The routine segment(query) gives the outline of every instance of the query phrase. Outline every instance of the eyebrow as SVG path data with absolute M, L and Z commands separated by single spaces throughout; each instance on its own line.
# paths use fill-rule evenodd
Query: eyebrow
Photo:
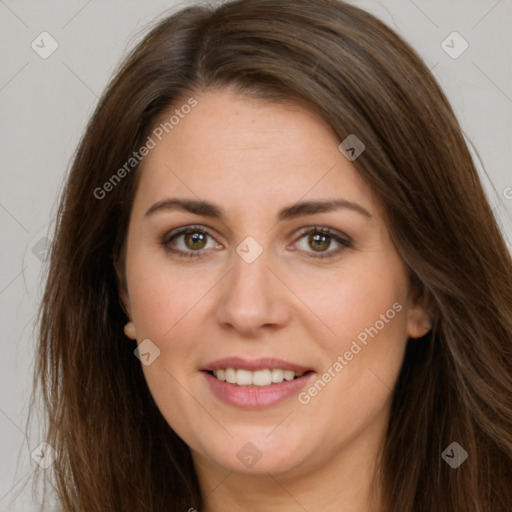
M 358 204 L 344 199 L 332 199 L 323 201 L 307 201 L 301 202 L 282 208 L 278 213 L 277 217 L 278 221 L 288 220 L 302 216 L 335 211 L 341 209 L 348 209 L 358 213 L 367 218 L 372 220 L 372 216 L 365 208 Z M 146 212 L 144 217 L 150 217 L 159 212 L 161 213 L 178 210 L 192 213 L 198 215 L 222 220 L 225 216 L 225 211 L 220 207 L 210 202 L 199 200 L 171 198 L 167 198 L 154 203 Z

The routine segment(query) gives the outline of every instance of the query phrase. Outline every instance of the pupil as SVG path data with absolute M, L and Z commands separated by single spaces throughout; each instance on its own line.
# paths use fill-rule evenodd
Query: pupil
M 310 236 L 310 241 L 314 242 L 313 243 L 313 247 L 316 249 L 327 249 L 329 245 L 329 241 L 326 235 L 320 234 L 317 233 Z
M 200 233 L 188 233 L 187 232 L 186 237 L 187 242 L 191 242 L 191 244 L 193 248 L 197 248 L 199 243 L 199 248 L 202 248 L 205 239 L 204 234 Z

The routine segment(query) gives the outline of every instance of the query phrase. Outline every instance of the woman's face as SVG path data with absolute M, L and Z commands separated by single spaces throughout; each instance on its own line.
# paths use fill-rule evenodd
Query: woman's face
M 142 368 L 150 390 L 165 420 L 191 448 L 196 464 L 202 467 L 219 467 L 238 473 L 291 475 L 311 472 L 336 463 L 356 452 L 371 457 L 384 436 L 392 392 L 402 361 L 408 336 L 417 337 L 427 333 L 428 320 L 420 305 L 413 305 L 405 267 L 391 242 L 378 203 L 349 160 L 338 148 L 340 141 L 318 116 L 297 106 L 266 103 L 219 90 L 196 96 L 197 104 L 160 138 L 145 158 L 131 214 L 126 249 L 126 291 L 121 294 L 132 322 L 125 331 L 140 344 Z

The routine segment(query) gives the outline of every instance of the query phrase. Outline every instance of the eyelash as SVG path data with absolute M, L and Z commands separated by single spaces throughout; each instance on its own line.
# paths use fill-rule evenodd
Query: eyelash
M 343 238 L 335 232 L 328 228 L 324 227 L 315 226 L 306 228 L 300 233 L 298 240 L 302 239 L 305 235 L 316 234 L 326 235 L 338 243 L 342 246 L 336 250 L 323 253 L 311 253 L 311 257 L 318 259 L 324 259 L 331 258 L 336 256 L 345 249 L 352 247 L 352 243 L 348 238 Z M 208 236 L 213 239 L 213 236 L 201 226 L 188 226 L 177 231 L 168 233 L 163 239 L 162 244 L 166 250 L 180 257 L 189 258 L 196 258 L 205 256 L 204 250 L 190 251 L 184 251 L 177 249 L 172 249 L 168 246 L 170 242 L 181 235 L 199 232 Z

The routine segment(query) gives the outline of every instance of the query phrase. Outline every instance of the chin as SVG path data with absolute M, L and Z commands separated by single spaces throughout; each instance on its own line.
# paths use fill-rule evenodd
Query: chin
M 279 436 L 275 425 L 271 427 L 255 428 L 253 432 L 245 426 L 245 432 L 234 436 L 233 438 L 218 440 L 211 438 L 203 440 L 203 448 L 199 451 L 200 457 L 209 459 L 219 466 L 228 471 L 240 474 L 251 475 L 266 475 L 270 473 L 274 475 L 292 472 L 299 467 L 304 467 L 304 458 L 308 450 L 305 442 L 308 436 L 306 432 L 294 434 L 288 429 Z

